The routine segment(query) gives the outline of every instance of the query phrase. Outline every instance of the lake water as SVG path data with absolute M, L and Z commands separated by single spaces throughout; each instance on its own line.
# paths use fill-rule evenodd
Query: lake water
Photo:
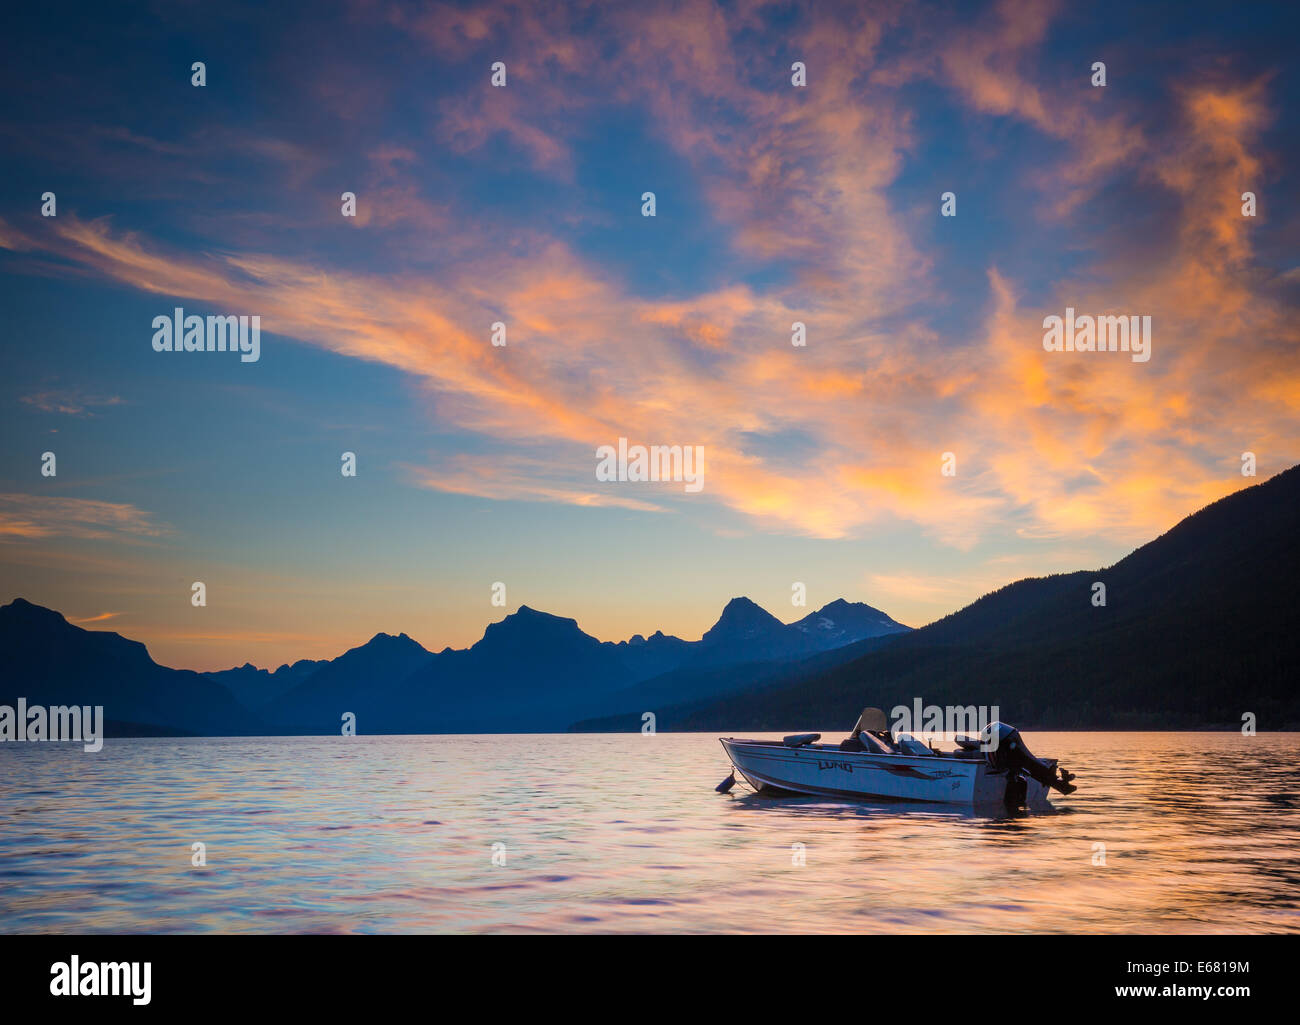
M 712 790 L 730 768 L 714 734 L 108 740 L 98 755 L 70 745 L 0 743 L 0 930 L 8 932 L 577 932 L 797 931 L 802 932 L 1300 932 L 1300 734 L 1026 734 L 1029 747 L 1078 773 L 1079 792 L 1054 801 L 1058 811 L 1010 817 L 915 805 L 859 805 L 800 798 L 758 798 L 740 784 L 727 796 Z M 206 844 L 207 867 L 191 866 L 194 842 Z M 493 864 L 493 844 L 504 844 L 504 864 Z

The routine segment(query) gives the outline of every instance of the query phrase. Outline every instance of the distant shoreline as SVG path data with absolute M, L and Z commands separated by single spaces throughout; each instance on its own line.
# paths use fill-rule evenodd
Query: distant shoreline
M 118 732 L 106 727 L 105 739 L 184 739 L 237 740 L 311 738 L 355 739 L 337 734 L 313 733 L 234 734 L 201 734 L 139 726 L 135 732 Z M 639 735 L 640 730 L 544 731 L 515 731 L 497 732 L 449 732 L 397 733 L 384 732 L 358 733 L 356 737 L 415 737 L 600 736 Z M 1238 732 L 1238 728 L 1207 726 L 1180 728 L 1105 727 L 1074 728 L 1031 726 L 1019 727 L 1022 733 L 1093 733 L 1104 734 L 1127 733 L 1169 733 L 1223 734 Z M 782 735 L 792 731 L 735 727 L 703 730 L 658 731 L 655 735 L 676 736 L 744 736 L 752 734 Z M 1300 734 L 1300 725 L 1284 729 L 1258 731 L 1255 736 Z M 826 738 L 848 733 L 847 728 L 818 731 Z M 37 742 L 0 741 L 0 748 L 19 745 L 32 746 Z M 59 742 L 38 742 L 47 745 Z

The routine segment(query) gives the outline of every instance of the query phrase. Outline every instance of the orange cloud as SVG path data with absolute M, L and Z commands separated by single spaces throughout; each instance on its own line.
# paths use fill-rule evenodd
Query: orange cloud
M 0 493 L 0 540 L 23 540 L 59 537 L 82 539 L 127 541 L 162 536 L 168 530 L 152 522 L 151 515 L 130 504 L 17 493 Z
M 1266 83 L 1204 83 L 1177 92 L 1185 122 L 1178 146 L 1152 138 L 1078 89 L 1055 91 L 1035 82 L 1030 66 L 1047 33 L 1054 5 L 1004 2 L 972 27 L 936 28 L 934 55 L 918 60 L 881 53 L 883 33 L 908 15 L 902 4 L 807 18 L 793 32 L 815 86 L 791 99 L 776 62 L 766 83 L 739 42 L 757 15 L 755 5 L 678 4 L 671 18 L 656 8 L 592 8 L 626 43 L 613 63 L 570 34 L 564 10 L 529 5 L 481 10 L 445 4 L 422 14 L 395 7 L 391 17 L 435 53 L 473 69 L 465 91 L 429 112 L 437 131 L 467 152 L 503 132 L 547 173 L 570 170 L 569 136 L 592 93 L 647 107 L 655 130 L 689 163 L 740 258 L 792 271 L 771 287 L 731 286 L 665 301 L 647 300 L 555 239 L 520 229 L 506 246 L 462 246 L 439 274 L 383 275 L 331 270 L 263 252 L 172 253 L 108 223 L 62 215 L 35 241 L 0 222 L 0 246 L 49 254 L 76 268 L 155 294 L 261 314 L 265 332 L 397 368 L 419 380 L 437 417 L 501 443 L 515 458 L 410 469 L 414 484 L 457 493 L 662 510 L 668 493 L 606 491 L 583 482 L 595 448 L 625 436 L 649 444 L 703 445 L 708 469 L 702 496 L 770 528 L 838 538 L 891 518 L 916 524 L 942 542 L 967 549 L 1001 528 L 1036 537 L 1085 533 L 1139 540 L 1239 484 L 1232 460 L 1252 446 L 1274 468 L 1296 460 L 1298 379 L 1278 357 L 1294 353 L 1295 334 L 1281 301 L 1261 292 L 1239 194 L 1265 171 L 1258 135 L 1271 120 Z M 913 137 L 896 85 L 927 76 L 942 82 L 978 116 L 1016 118 L 1060 143 L 1067 155 L 1050 176 L 1066 190 L 1048 215 L 1066 220 L 1106 175 L 1121 170 L 1182 204 L 1181 235 L 1172 255 L 1133 269 L 1105 251 L 1046 296 L 1023 299 L 1015 283 L 990 267 L 992 309 L 964 335 L 939 337 L 916 312 L 940 294 L 906 213 L 888 198 Z M 1151 314 L 1155 325 L 1154 358 L 1141 366 L 1120 355 L 1044 353 L 1041 319 L 1069 305 L 1082 311 Z M 423 204 L 412 156 L 397 146 L 371 152 L 371 182 L 386 212 L 372 214 L 371 228 L 399 225 L 398 210 L 454 239 L 476 235 L 453 211 Z M 529 46 L 504 53 L 513 85 L 492 91 L 483 59 L 509 23 Z M 510 326 L 506 349 L 489 345 L 488 326 L 499 318 Z M 943 478 L 938 459 L 946 450 L 958 454 L 958 477 Z M 789 345 L 794 320 L 808 324 L 808 348 Z M 779 451 L 781 437 L 798 438 L 799 459 Z
M 69 622 L 81 625 L 92 623 L 103 622 L 116 617 L 122 613 L 108 612 L 89 617 L 79 618 L 69 617 Z
M 22 396 L 19 401 L 44 412 L 83 417 L 93 417 L 95 408 L 115 406 L 123 404 L 124 400 L 118 396 L 103 396 L 88 394 L 75 389 L 53 389 Z

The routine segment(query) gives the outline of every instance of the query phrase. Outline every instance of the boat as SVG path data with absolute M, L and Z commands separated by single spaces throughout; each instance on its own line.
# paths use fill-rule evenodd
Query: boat
M 834 798 L 879 801 L 908 801 L 969 805 L 1002 805 L 1012 808 L 1049 806 L 1049 789 L 1066 795 L 1075 791 L 1074 774 L 1061 768 L 1056 759 L 1039 759 L 1028 750 L 1018 730 L 1002 722 L 989 723 L 977 737 L 957 736 L 955 750 L 943 752 L 907 733 L 891 734 L 883 710 L 869 707 L 863 711 L 848 738 L 839 743 L 820 743 L 821 733 L 787 735 L 783 740 L 719 738 L 733 766 L 732 775 L 715 789 L 725 794 L 736 781 L 737 772 L 759 793 L 794 793 Z

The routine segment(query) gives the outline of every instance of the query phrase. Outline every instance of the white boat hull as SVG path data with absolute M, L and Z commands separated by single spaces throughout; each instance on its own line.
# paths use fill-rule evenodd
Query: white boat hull
M 966 805 L 1003 804 L 1008 782 L 1008 772 L 991 770 L 983 759 L 842 751 L 826 745 L 786 746 L 782 742 L 725 738 L 721 741 L 734 767 L 756 791 L 775 789 L 827 797 L 873 800 L 894 800 Z M 1029 806 L 1041 806 L 1047 802 L 1046 787 L 1029 778 L 1024 803 Z

